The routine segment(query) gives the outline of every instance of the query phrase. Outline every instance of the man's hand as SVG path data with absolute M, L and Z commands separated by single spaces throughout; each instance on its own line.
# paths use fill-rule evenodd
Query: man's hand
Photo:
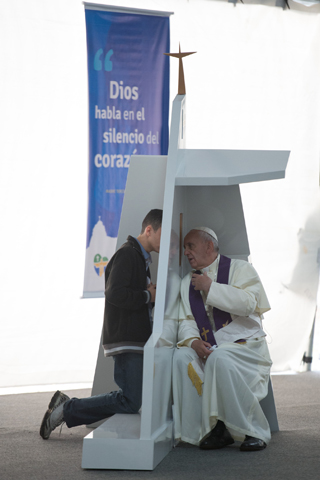
M 201 275 L 193 273 L 192 276 L 191 282 L 195 289 L 196 290 L 201 290 L 207 293 L 208 293 L 211 285 L 212 281 L 208 276 L 206 272 L 205 272 Z
M 206 361 L 207 357 L 212 353 L 212 352 L 213 351 L 208 349 L 211 348 L 211 344 L 202 340 L 194 340 L 191 345 L 191 349 L 192 347 L 196 352 L 201 360 Z
M 155 302 L 156 292 L 156 285 L 151 283 L 147 286 L 147 290 L 150 292 L 151 296 L 150 302 L 154 303 Z

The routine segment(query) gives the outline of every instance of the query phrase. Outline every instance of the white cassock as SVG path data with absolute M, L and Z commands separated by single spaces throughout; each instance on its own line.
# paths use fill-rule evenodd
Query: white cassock
M 228 285 L 216 283 L 220 254 L 209 267 L 204 269 L 212 280 L 208 295 L 201 292 L 209 319 L 213 329 L 218 348 L 214 349 L 204 363 L 190 346 L 193 339 L 200 339 L 200 333 L 191 311 L 189 299 L 189 290 L 192 272 L 186 275 L 181 283 L 181 298 L 177 349 L 174 356 L 173 377 L 174 416 L 175 422 L 175 439 L 198 445 L 203 438 L 210 433 L 218 420 L 223 421 L 235 440 L 243 441 L 245 435 L 256 437 L 268 443 L 271 437 L 269 425 L 259 403 L 267 394 L 271 362 L 261 321 L 263 313 L 269 310 L 270 306 L 260 279 L 252 265 L 244 261 L 235 259 L 231 260 Z M 216 332 L 212 310 L 213 306 L 231 314 L 232 322 Z M 245 343 L 233 343 L 238 340 L 245 340 Z

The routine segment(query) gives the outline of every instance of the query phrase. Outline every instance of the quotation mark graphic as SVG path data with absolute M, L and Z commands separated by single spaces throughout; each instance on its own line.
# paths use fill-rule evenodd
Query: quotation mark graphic
M 97 72 L 98 71 L 102 70 L 102 61 L 100 58 L 103 53 L 103 49 L 101 47 L 96 53 L 94 59 L 94 68 Z M 111 49 L 110 49 L 105 56 L 104 63 L 104 70 L 110 72 L 108 71 L 112 71 L 113 64 L 110 58 L 113 54 L 113 50 Z

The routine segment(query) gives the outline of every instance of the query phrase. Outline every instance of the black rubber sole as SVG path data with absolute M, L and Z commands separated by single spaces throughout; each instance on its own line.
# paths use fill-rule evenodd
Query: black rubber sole
M 45 425 L 49 416 L 52 410 L 48 409 L 45 414 L 42 421 L 40 429 L 40 436 L 45 440 L 47 440 L 49 438 L 50 434 L 46 436 L 45 435 L 44 430 L 45 432 Z

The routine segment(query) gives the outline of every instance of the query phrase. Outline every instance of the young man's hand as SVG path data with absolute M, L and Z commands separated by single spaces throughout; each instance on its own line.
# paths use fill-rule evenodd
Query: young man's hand
M 150 293 L 151 295 L 151 299 L 149 300 L 153 303 L 155 302 L 156 292 L 156 285 L 151 283 L 147 286 L 147 289 Z

